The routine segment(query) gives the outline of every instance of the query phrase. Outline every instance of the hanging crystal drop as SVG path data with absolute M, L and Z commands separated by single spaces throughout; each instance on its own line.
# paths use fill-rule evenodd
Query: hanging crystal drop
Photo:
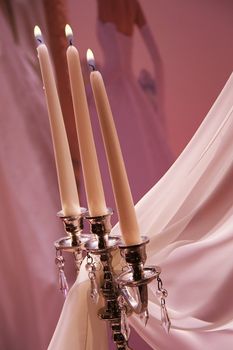
M 140 314 L 139 316 L 141 320 L 144 324 L 146 326 L 149 319 L 149 313 L 147 308 L 146 310 L 141 313 Z
M 74 252 L 75 263 L 76 271 L 77 275 L 78 275 L 80 270 L 83 259 L 82 255 L 82 251 L 80 251 L 78 250 Z
M 121 332 L 123 335 L 126 341 L 130 340 L 129 339 L 130 334 L 130 330 L 129 323 L 128 322 L 126 313 L 124 307 L 121 311 Z
M 58 268 L 58 278 L 59 288 L 60 290 L 63 294 L 66 299 L 66 297 L 69 289 L 68 285 L 64 270 L 65 262 L 65 261 L 62 255 L 62 251 L 57 250 L 56 253 L 56 255 L 55 262 Z
M 89 278 L 91 283 L 91 287 L 90 296 L 92 300 L 95 304 L 97 304 L 99 300 L 99 296 L 98 285 L 96 279 L 95 273 L 91 272 L 89 274 Z
M 66 277 L 63 269 L 59 269 L 59 286 L 61 291 L 64 295 L 65 299 L 67 295 L 69 289 Z
M 171 326 L 171 323 L 167 310 L 165 303 L 165 299 L 163 297 L 161 300 L 161 324 L 164 329 L 165 329 L 166 333 L 170 333 L 169 332 Z
M 95 271 L 95 267 L 93 258 L 88 252 L 87 257 L 87 261 L 85 267 L 85 268 L 87 272 L 91 272 Z

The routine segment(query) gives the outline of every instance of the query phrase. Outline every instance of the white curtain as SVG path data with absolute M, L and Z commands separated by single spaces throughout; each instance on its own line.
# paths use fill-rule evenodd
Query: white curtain
M 132 325 L 146 342 L 154 349 L 192 350 L 205 349 L 218 350 L 232 350 L 233 327 L 232 287 L 233 273 L 233 159 L 233 75 L 232 75 L 202 124 L 184 151 L 166 174 L 141 200 L 136 207 L 137 214 L 142 234 L 149 236 L 150 242 L 147 247 L 147 264 L 161 265 L 164 285 L 169 291 L 167 304 L 172 324 L 170 335 L 166 334 L 160 324 L 160 311 L 159 302 L 155 294 L 157 284 L 151 283 L 149 287 L 149 306 L 150 320 L 145 328 L 138 317 L 133 316 L 130 321 Z M 107 349 L 106 331 L 104 323 L 97 319 L 95 311 L 98 307 L 92 305 L 88 293 L 89 285 L 85 270 L 84 264 L 79 277 L 69 293 L 56 329 L 48 350 L 82 350 Z M 118 225 L 113 229 L 113 233 L 119 233 Z

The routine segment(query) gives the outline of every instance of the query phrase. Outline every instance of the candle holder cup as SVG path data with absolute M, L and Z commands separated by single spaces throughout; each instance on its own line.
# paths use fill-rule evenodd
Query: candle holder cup
M 131 310 L 145 320 L 145 324 L 146 326 L 149 317 L 148 308 L 148 294 L 147 285 L 155 279 L 160 275 L 161 271 L 160 267 L 156 266 L 149 266 L 145 267 L 144 265 L 146 261 L 146 246 L 149 242 L 149 239 L 145 236 L 141 237 L 142 242 L 138 244 L 132 245 L 126 245 L 122 242 L 118 245 L 122 256 L 127 264 L 128 268 L 118 276 L 116 280 L 119 286 L 120 291 Z
M 65 233 L 66 231 L 67 236 L 60 239 L 54 242 L 54 245 L 56 249 L 72 252 L 73 252 L 79 248 L 83 248 L 84 244 L 90 239 L 90 235 L 88 234 L 82 234 L 84 218 L 87 212 L 87 208 L 81 208 L 81 211 L 79 215 L 65 216 L 62 211 L 58 211 L 57 216 L 62 220 L 64 227 Z

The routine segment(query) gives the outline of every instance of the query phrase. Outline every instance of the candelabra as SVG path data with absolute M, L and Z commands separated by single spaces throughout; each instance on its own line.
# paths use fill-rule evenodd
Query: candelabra
M 99 293 L 104 296 L 105 302 L 105 306 L 99 310 L 98 315 L 101 320 L 108 321 L 112 330 L 112 338 L 116 345 L 116 349 L 121 350 L 131 349 L 128 345 L 130 330 L 127 319 L 132 313 L 138 314 L 146 326 L 149 317 L 148 306 L 148 284 L 152 281 L 156 279 L 158 284 L 156 295 L 160 298 L 161 308 L 161 318 L 163 326 L 168 333 L 170 326 L 170 320 L 166 309 L 165 300 L 167 296 L 167 291 L 163 287 L 162 281 L 160 277 L 161 269 L 157 266 L 145 266 L 146 258 L 146 246 L 149 242 L 148 238 L 144 236 L 141 237 L 141 243 L 127 246 L 122 241 L 119 236 L 115 236 L 111 235 L 111 220 L 112 210 L 108 209 L 107 215 L 93 217 L 82 207 L 81 215 L 66 217 L 61 212 L 57 214 L 63 221 L 67 236 L 62 238 L 55 242 L 56 254 L 56 261 L 59 271 L 59 276 L 60 288 L 66 296 L 68 287 L 64 272 L 64 261 L 63 252 L 71 252 L 74 256 L 77 273 L 85 255 L 86 257 L 86 268 L 91 285 L 90 292 L 90 296 L 93 302 L 98 303 Z M 122 272 L 117 274 L 114 269 L 112 255 L 114 251 L 120 253 L 125 265 Z M 96 272 L 97 268 L 96 259 L 98 259 L 102 267 L 103 277 L 103 282 L 99 288 L 96 277 Z M 85 234 L 82 233 L 84 219 L 88 221 L 90 225 L 90 234 Z

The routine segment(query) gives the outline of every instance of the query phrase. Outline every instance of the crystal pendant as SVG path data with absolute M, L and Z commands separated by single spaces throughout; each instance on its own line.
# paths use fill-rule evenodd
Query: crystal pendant
M 95 304 L 97 304 L 99 300 L 99 296 L 98 285 L 96 279 L 95 273 L 91 272 L 89 274 L 89 278 L 91 283 L 91 287 L 90 296 L 92 300 Z
M 83 260 L 82 253 L 81 251 L 76 251 L 75 250 L 74 255 L 75 260 L 76 272 L 78 276 L 81 266 Z
M 58 268 L 58 273 L 59 273 L 58 277 L 59 287 L 65 298 L 66 297 L 69 289 L 67 281 L 64 270 L 65 262 L 64 257 L 63 259 L 62 252 L 58 250 L 57 249 L 56 254 L 55 262 Z
M 146 310 L 141 313 L 140 314 L 139 316 L 141 320 L 144 324 L 146 326 L 149 319 L 149 313 L 147 308 Z
M 121 332 L 123 335 L 126 341 L 130 340 L 129 339 L 130 333 L 130 328 L 128 322 L 126 313 L 124 309 L 122 309 L 121 314 Z
M 61 291 L 64 295 L 65 299 L 67 295 L 69 289 L 66 277 L 63 269 L 59 269 L 59 286 Z
M 171 327 L 171 323 L 167 310 L 165 303 L 165 299 L 162 298 L 161 301 L 161 324 L 164 329 L 165 329 L 166 333 L 169 333 L 170 327 Z

